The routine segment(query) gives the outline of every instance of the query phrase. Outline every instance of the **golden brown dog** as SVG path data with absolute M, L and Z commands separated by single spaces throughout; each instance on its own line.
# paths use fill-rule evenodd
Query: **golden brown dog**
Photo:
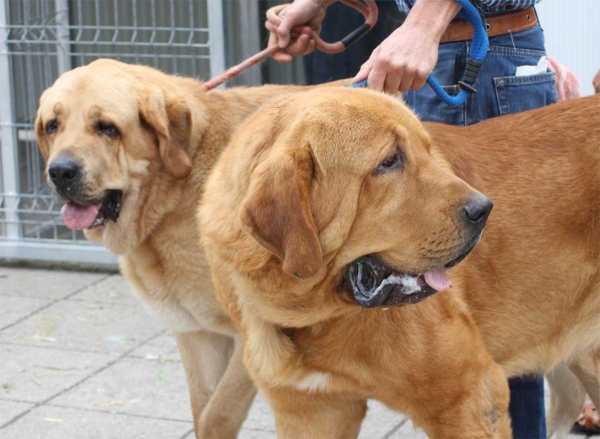
M 551 401 L 550 408 L 547 414 L 547 431 L 549 439 L 563 439 L 568 435 L 574 423 L 578 418 L 584 405 L 587 395 L 589 395 L 595 407 L 600 407 L 600 350 L 590 353 L 584 352 L 580 355 L 575 355 L 566 363 L 558 365 L 545 375 L 551 390 Z M 600 70 L 593 79 L 593 84 L 596 94 L 600 94 Z
M 48 183 L 67 203 L 63 210 L 64 221 L 70 228 L 83 229 L 88 239 L 102 244 L 120 257 L 121 268 L 137 295 L 175 334 L 184 365 L 188 382 L 197 437 L 231 438 L 236 436 L 256 392 L 242 364 L 240 343 L 231 341 L 236 337 L 235 327 L 219 306 L 213 294 L 208 267 L 201 248 L 195 222 L 195 211 L 207 174 L 235 128 L 252 112 L 266 101 L 303 88 L 288 86 L 272 86 L 204 92 L 199 81 L 164 74 L 152 68 L 125 64 L 109 60 L 100 60 L 62 75 L 42 96 L 36 126 L 40 146 L 47 163 Z
M 545 371 L 575 355 L 598 348 L 600 342 L 599 199 L 600 98 L 587 98 L 461 128 L 426 123 L 426 130 L 404 105 L 390 97 L 367 90 L 328 89 L 279 100 L 258 111 L 239 130 L 218 161 L 208 181 L 198 218 L 217 296 L 244 336 L 244 364 L 275 410 L 277 429 L 284 438 L 347 438 L 357 436 L 369 397 L 407 414 L 433 438 L 510 438 L 507 377 Z M 481 241 L 475 248 L 492 205 L 475 187 L 496 203 Z M 435 291 L 448 288 L 445 267 L 455 288 L 423 300 Z

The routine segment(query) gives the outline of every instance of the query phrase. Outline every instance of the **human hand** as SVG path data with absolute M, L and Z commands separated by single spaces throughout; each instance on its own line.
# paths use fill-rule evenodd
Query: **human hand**
M 273 55 L 274 60 L 282 63 L 290 62 L 294 56 L 311 54 L 315 48 L 315 41 L 311 37 L 311 31 L 320 34 L 321 24 L 325 16 L 326 8 L 336 0 L 295 0 L 292 4 L 276 6 L 267 10 L 267 19 L 265 26 L 270 32 L 268 46 L 276 44 L 283 50 Z
M 410 89 L 419 90 L 435 67 L 438 58 L 439 42 L 424 28 L 405 23 L 381 43 L 372 53 L 368 61 L 363 64 L 360 70 L 353 80 L 353 84 L 368 78 L 368 87 L 377 90 L 383 90 L 389 93 L 406 92 Z
M 395 31 L 376 48 L 367 62 L 363 64 L 359 72 L 351 82 L 356 83 L 368 78 L 368 87 L 377 90 L 383 90 L 390 93 L 406 92 L 411 88 L 417 90 L 421 88 L 437 63 L 440 40 L 448 25 L 461 8 L 454 0 L 419 0 L 411 10 L 402 26 Z

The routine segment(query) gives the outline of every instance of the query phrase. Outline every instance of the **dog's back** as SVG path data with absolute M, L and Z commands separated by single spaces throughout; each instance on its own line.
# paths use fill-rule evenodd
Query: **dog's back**
M 538 110 L 489 121 L 466 128 L 451 128 L 432 124 L 428 126 L 434 140 L 434 155 L 447 162 L 458 176 L 491 198 L 496 203 L 482 241 L 465 263 L 457 267 L 451 276 L 466 299 L 493 355 L 511 375 L 548 369 L 578 351 L 590 349 L 600 344 L 600 273 L 599 266 L 600 242 L 600 97 L 596 96 L 554 105 Z

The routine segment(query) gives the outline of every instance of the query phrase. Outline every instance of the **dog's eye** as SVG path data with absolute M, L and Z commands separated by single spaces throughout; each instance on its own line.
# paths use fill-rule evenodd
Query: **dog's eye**
M 56 133 L 58 128 L 58 123 L 56 119 L 54 119 L 47 124 L 45 129 L 46 133 L 50 135 Z
M 113 139 L 119 136 L 120 134 L 119 130 L 112 124 L 111 124 L 107 122 L 99 121 L 97 125 L 97 130 L 98 134 L 105 135 Z
M 385 158 L 380 164 L 375 171 L 376 173 L 380 173 L 389 171 L 395 169 L 402 164 L 403 160 L 402 153 L 400 149 L 396 149 L 396 151 Z

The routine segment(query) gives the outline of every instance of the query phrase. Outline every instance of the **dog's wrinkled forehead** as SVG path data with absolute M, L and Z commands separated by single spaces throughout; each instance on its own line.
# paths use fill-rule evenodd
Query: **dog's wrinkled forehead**
M 107 76 L 106 74 L 101 75 L 89 66 L 86 66 L 69 72 L 61 76 L 54 85 L 45 91 L 40 101 L 40 114 L 45 122 L 56 117 L 67 118 L 75 116 L 82 116 L 88 118 L 96 118 L 104 114 L 108 114 L 121 121 L 127 121 L 133 119 L 137 113 L 136 101 L 133 82 L 124 75 L 116 72 Z
M 291 136 L 296 143 L 304 143 L 309 145 L 316 161 L 324 165 L 336 166 L 339 162 L 363 160 L 362 166 L 365 161 L 378 156 L 381 149 L 387 148 L 397 141 L 401 130 L 397 119 L 388 115 L 386 98 L 375 112 L 367 102 L 367 106 L 349 90 L 344 90 L 351 93 L 340 93 L 329 96 L 321 96 L 317 95 L 317 99 L 306 99 L 307 105 L 298 112 L 292 112 L 295 116 L 292 122 L 294 128 Z M 366 97 L 380 99 L 375 92 Z M 304 102 L 298 97 L 296 105 L 302 106 Z
M 304 123 L 300 123 L 302 131 L 309 134 L 311 145 L 322 145 L 326 149 L 332 144 L 344 143 L 342 146 L 355 148 L 354 153 L 360 153 L 356 149 L 357 145 L 369 145 L 387 142 L 391 142 L 392 138 L 414 136 L 420 141 L 427 141 L 427 137 L 418 119 L 412 112 L 401 100 L 384 94 L 366 90 L 339 88 L 333 88 L 326 90 L 316 90 L 311 92 L 316 98 L 306 100 L 311 103 L 300 113 Z

